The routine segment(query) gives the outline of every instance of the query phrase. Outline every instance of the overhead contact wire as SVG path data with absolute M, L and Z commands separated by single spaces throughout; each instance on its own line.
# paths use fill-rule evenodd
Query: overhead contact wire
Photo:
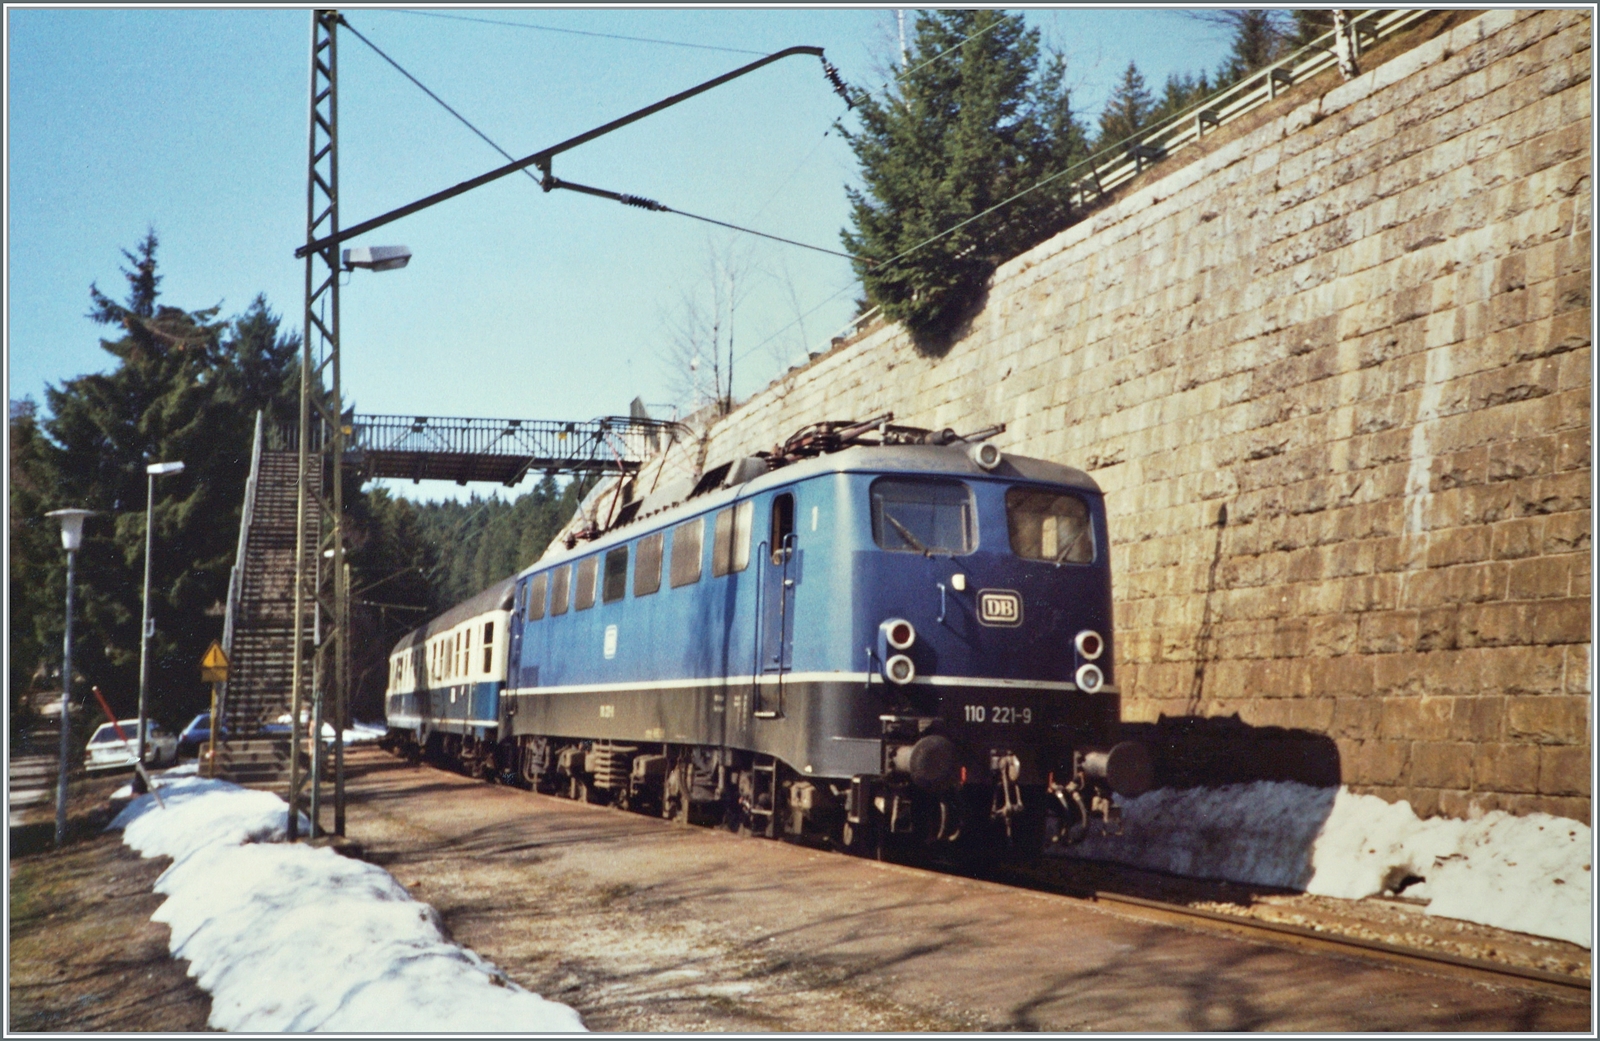
M 398 13 L 543 31 L 671 46 L 694 49 L 744 54 L 760 55 L 767 52 L 746 49 L 633 36 L 539 25 L 530 23 L 492 19 L 419 10 L 399 10 L 390 13 Z

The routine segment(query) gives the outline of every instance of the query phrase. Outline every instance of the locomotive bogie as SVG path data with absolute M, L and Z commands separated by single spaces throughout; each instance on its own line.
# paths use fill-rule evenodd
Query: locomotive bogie
M 1047 811 L 1063 818 L 1055 833 L 1067 833 L 1110 804 L 1107 759 L 1118 721 L 1106 521 L 1098 487 L 1081 471 L 995 452 L 976 460 L 958 445 L 854 448 L 763 474 L 759 464 L 737 468 L 744 478 L 542 561 L 405 638 L 394 652 L 388 705 L 393 742 L 427 748 L 465 768 L 536 788 L 682 819 L 718 819 L 740 830 L 862 849 L 900 842 L 971 849 L 1033 843 Z M 1126 785 L 1139 774 L 1124 753 L 1114 774 Z

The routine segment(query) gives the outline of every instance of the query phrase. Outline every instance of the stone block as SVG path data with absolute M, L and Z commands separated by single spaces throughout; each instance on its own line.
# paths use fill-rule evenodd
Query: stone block
M 1507 593 L 1508 598 L 1525 600 L 1567 597 L 1570 588 L 1574 559 L 1578 553 L 1516 561 L 1510 566 Z
M 1547 694 L 1513 697 L 1509 699 L 1506 720 L 1507 739 L 1548 745 L 1577 745 L 1588 741 L 1589 725 L 1588 698 Z
M 1540 750 L 1537 746 L 1500 743 L 1475 745 L 1473 760 L 1473 786 L 1475 790 L 1508 793 L 1534 793 L 1539 792 Z
M 1544 746 L 1537 749 L 1539 757 L 1538 792 L 1545 795 L 1587 797 L 1591 795 L 1590 749 L 1586 746 Z
M 1419 618 L 1416 611 L 1369 612 L 1361 616 L 1357 650 L 1362 654 L 1389 654 L 1418 648 Z
M 1365 740 L 1352 743 L 1349 753 L 1341 746 L 1341 772 L 1347 784 L 1370 785 L 1393 785 L 1401 783 L 1405 776 L 1409 755 L 1409 743 L 1400 741 Z
M 1431 788 L 1469 788 L 1472 783 L 1472 745 L 1461 742 L 1436 742 L 1432 740 L 1420 740 L 1411 745 L 1411 760 L 1405 777 L 1413 784 Z

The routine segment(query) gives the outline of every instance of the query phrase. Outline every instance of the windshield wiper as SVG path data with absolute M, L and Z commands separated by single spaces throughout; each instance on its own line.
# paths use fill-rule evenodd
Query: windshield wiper
M 1085 530 L 1079 532 L 1054 559 L 1053 563 L 1059 565 L 1064 562 L 1066 558 L 1084 538 L 1088 532 L 1086 528 Z
M 931 551 L 903 524 L 885 510 L 882 515 L 890 523 L 906 542 L 916 550 L 926 555 L 931 555 Z

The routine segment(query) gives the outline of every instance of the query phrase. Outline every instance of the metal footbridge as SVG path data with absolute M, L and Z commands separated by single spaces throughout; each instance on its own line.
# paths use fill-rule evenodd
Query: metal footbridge
M 462 485 L 472 482 L 491 482 L 513 487 L 531 474 L 568 474 L 635 473 L 645 459 L 690 435 L 681 423 L 636 416 L 612 416 L 582 421 L 345 414 L 342 466 L 365 482 L 373 479 L 446 480 Z M 296 430 L 284 426 L 271 435 L 269 448 L 289 452 L 296 448 Z

